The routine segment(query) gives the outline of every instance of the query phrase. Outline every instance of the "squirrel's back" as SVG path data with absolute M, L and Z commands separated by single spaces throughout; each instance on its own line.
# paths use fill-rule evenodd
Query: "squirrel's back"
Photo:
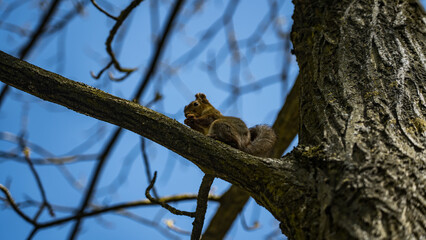
M 224 116 L 216 109 L 212 106 L 203 93 L 199 93 L 195 95 L 196 99 L 186 106 L 185 105 L 184 112 L 186 118 L 184 122 L 193 129 L 215 139 L 223 142 L 233 147 L 253 155 L 261 157 L 269 157 L 274 144 L 276 140 L 275 132 L 269 127 L 265 125 L 258 125 L 249 129 L 241 119 L 234 117 Z
M 266 125 L 257 125 L 249 129 L 250 130 L 250 134 L 251 140 L 249 145 L 245 146 L 242 150 L 255 156 L 264 157 L 270 157 L 272 150 L 273 146 L 275 143 L 276 139 L 276 135 L 273 129 L 270 127 Z

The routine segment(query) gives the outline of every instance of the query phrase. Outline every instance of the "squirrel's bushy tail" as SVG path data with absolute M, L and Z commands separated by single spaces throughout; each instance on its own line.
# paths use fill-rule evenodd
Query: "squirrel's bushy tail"
M 251 154 L 255 156 L 264 157 L 270 157 L 271 153 L 271 151 L 275 143 L 276 139 L 276 135 L 273 129 L 270 127 L 266 125 L 258 125 L 248 129 L 250 130 L 251 142 L 243 151 L 244 151 Z

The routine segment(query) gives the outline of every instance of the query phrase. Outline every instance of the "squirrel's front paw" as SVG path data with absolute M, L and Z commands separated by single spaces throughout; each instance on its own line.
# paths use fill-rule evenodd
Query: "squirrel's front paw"
M 189 126 L 193 126 L 194 124 L 194 118 L 186 118 L 184 121 L 185 124 Z

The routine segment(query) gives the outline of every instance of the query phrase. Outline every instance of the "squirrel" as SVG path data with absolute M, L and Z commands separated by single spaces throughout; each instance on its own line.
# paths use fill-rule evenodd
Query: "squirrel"
M 193 129 L 204 134 L 205 135 L 225 143 L 233 147 L 253 155 L 263 157 L 269 157 L 273 146 L 276 140 L 276 135 L 271 127 L 264 125 L 258 125 L 249 129 L 241 119 L 229 116 L 223 116 L 217 109 L 213 107 L 207 99 L 205 94 L 201 93 L 197 93 L 195 96 L 196 99 L 186 106 L 184 109 L 185 118 L 184 123 Z

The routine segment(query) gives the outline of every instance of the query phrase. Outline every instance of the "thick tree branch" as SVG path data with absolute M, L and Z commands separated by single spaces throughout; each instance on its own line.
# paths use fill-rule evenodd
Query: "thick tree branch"
M 166 147 L 191 161 L 202 169 L 206 173 L 215 175 L 250 192 L 259 203 L 267 208 L 280 220 L 283 213 L 281 209 L 274 207 L 280 199 L 273 198 L 274 191 L 287 191 L 280 188 L 290 189 L 294 184 L 303 186 L 295 174 L 291 174 L 298 169 L 294 156 L 290 156 L 285 160 L 271 159 L 255 157 L 218 142 L 190 129 L 182 124 L 163 115 L 132 102 L 114 96 L 81 83 L 75 82 L 58 75 L 39 68 L 1 52 L 0 57 L 0 80 L 5 83 L 38 97 L 64 106 L 78 112 L 116 125 L 134 132 L 150 139 Z

